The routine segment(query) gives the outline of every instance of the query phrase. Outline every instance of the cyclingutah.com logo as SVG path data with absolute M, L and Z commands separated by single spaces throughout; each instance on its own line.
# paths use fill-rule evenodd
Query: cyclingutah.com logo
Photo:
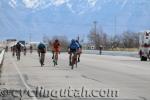
M 74 98 L 118 98 L 119 96 L 119 91 L 114 89 L 88 89 L 83 86 L 82 88 L 78 89 L 71 88 L 70 85 L 68 88 L 62 89 L 51 89 L 49 90 L 42 87 L 36 87 L 35 89 L 31 90 L 24 89 L 22 90 L 23 89 L 18 90 L 12 89 L 8 89 L 4 88 L 0 89 L 0 97 L 4 97 L 11 96 L 14 98 L 20 98 L 18 99 L 23 100 L 24 97 L 33 98 L 42 98 L 40 99 L 44 98 L 57 99 Z

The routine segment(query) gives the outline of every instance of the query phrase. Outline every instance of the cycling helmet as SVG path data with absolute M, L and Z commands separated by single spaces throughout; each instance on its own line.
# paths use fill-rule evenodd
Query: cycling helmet
M 72 38 L 71 43 L 75 43 L 76 41 L 77 40 L 73 39 Z
M 60 41 L 57 39 L 54 41 L 57 43 Z

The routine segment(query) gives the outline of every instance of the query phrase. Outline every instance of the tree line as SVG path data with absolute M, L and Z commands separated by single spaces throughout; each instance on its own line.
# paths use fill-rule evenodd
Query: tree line
M 101 45 L 105 50 L 112 49 L 112 50 L 116 48 L 138 48 L 139 46 L 139 33 L 128 31 L 124 32 L 121 34 L 116 34 L 113 36 L 104 32 L 101 28 L 95 30 L 95 28 L 92 28 L 87 36 L 88 42 L 89 43 L 84 43 L 84 45 L 91 44 L 95 46 L 95 50 L 96 49 L 98 50 Z M 52 43 L 53 43 L 55 39 L 58 39 L 60 41 L 61 45 L 61 47 L 62 51 L 66 51 L 68 47 L 68 46 L 70 43 L 70 41 L 69 41 L 67 36 L 54 36 L 51 38 L 47 37 L 49 36 L 44 36 L 43 39 L 44 42 L 47 43 L 51 50 Z
M 100 46 L 103 46 L 104 49 L 108 49 L 121 48 L 138 48 L 139 46 L 139 33 L 128 31 L 124 32 L 121 34 L 110 35 L 104 32 L 103 31 L 100 27 L 99 29 L 92 28 L 89 33 L 88 36 L 88 40 L 89 44 L 93 44 L 97 50 L 98 49 L 99 49 Z

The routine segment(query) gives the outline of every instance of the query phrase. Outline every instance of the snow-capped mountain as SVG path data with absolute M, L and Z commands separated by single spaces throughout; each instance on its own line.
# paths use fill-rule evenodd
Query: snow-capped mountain
M 92 26 L 92 22 L 96 20 L 103 29 L 106 32 L 110 34 L 114 34 L 115 30 L 116 30 L 116 34 L 120 34 L 124 31 L 130 30 L 133 31 L 139 31 L 146 30 L 150 28 L 150 9 L 149 4 L 150 6 L 150 0 L 0 0 L 0 34 L 4 37 L 8 37 L 8 36 L 12 37 L 23 38 L 23 39 L 27 38 L 29 33 L 36 34 L 38 34 L 33 36 L 33 38 L 38 39 L 42 37 L 44 33 L 45 34 L 50 36 L 55 35 L 63 34 L 72 37 L 76 36 L 76 35 L 81 33 L 88 34 L 89 30 Z M 116 29 L 115 28 L 115 24 L 116 25 Z

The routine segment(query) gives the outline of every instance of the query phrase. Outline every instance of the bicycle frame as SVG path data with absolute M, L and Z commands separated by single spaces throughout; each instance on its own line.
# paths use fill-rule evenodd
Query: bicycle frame
M 75 63 L 77 68 L 77 52 L 75 52 L 74 54 L 73 52 L 72 60 L 71 61 L 72 67 L 71 70 L 72 68 L 73 70 Z
M 40 53 L 40 60 L 41 66 L 43 66 L 45 57 L 45 53 Z
M 54 57 L 53 62 L 55 67 L 57 65 L 58 57 L 58 52 L 54 52 Z
M 17 60 L 20 60 L 20 52 L 18 51 L 16 51 Z

